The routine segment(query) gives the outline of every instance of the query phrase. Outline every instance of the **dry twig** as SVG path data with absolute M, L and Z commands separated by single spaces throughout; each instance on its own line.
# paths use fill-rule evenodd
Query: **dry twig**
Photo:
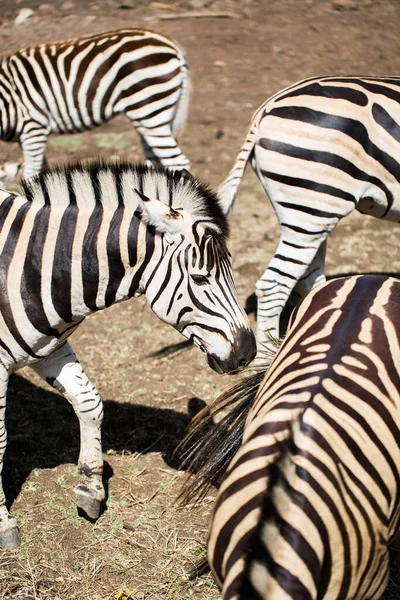
M 236 13 L 224 12 L 187 12 L 189 13 L 184 13 L 165 15 L 160 15 L 158 18 L 162 20 L 180 19 L 197 18 L 229 18 L 234 19 L 239 18 L 240 15 Z

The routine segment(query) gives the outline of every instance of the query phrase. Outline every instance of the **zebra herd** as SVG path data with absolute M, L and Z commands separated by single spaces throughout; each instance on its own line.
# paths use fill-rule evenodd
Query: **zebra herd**
M 207 557 L 224 600 L 379 598 L 388 580 L 388 547 L 398 528 L 400 509 L 400 362 L 399 323 L 400 285 L 393 277 L 355 276 L 325 282 L 326 235 L 352 210 L 395 221 L 400 221 L 400 77 L 321 77 L 302 81 L 271 97 L 256 112 L 234 166 L 215 194 L 188 172 L 189 165 L 176 140 L 187 113 L 190 84 L 189 72 L 182 48 L 164 36 L 141 29 L 127 29 L 23 49 L 0 60 L 0 139 L 20 142 L 24 158 L 22 194 L 0 191 L 0 475 L 6 446 L 5 412 L 8 377 L 27 364 L 70 401 L 80 422 L 81 444 L 78 466 L 83 481 L 75 488 L 77 505 L 96 520 L 105 496 L 102 478 L 101 422 L 103 411 L 100 395 L 86 376 L 67 339 L 85 317 L 112 304 L 144 294 L 152 311 L 203 350 L 209 366 L 219 373 L 237 372 L 252 362 L 257 352 L 256 373 L 243 380 L 200 414 L 184 445 L 185 464 L 197 474 L 185 493 L 188 498 L 199 496 L 213 483 L 219 488 L 210 527 Z M 236 293 L 227 241 L 229 213 L 247 163 L 251 163 L 270 198 L 280 224 L 280 240 L 270 264 L 257 283 L 258 306 L 256 339 Z M 50 133 L 73 133 L 97 126 L 124 112 L 139 133 L 148 164 L 98 162 L 47 168 L 44 149 Z M 16 519 L 9 514 L 0 480 L 0 547 L 14 549 L 21 542 Z M 306 296 L 293 312 L 285 341 L 277 351 L 281 313 L 294 287 Z M 16 173 L 18 165 L 3 165 L 2 174 Z M 276 353 L 269 370 L 266 357 L 271 348 Z M 216 426 L 212 420 L 223 411 L 227 412 Z

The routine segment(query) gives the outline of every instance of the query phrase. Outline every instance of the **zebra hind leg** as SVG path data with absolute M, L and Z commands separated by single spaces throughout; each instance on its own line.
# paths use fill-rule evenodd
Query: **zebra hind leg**
M 102 482 L 103 464 L 101 442 L 101 425 L 103 414 L 103 405 L 98 392 L 88 379 L 72 348 L 69 343 L 65 343 L 46 358 L 32 366 L 38 374 L 57 390 L 63 394 L 71 404 L 79 420 L 80 428 L 80 451 L 78 463 L 78 471 L 84 476 L 84 481 L 75 488 L 77 506 L 81 509 L 92 519 L 98 519 L 105 496 L 104 486 Z
M 279 339 L 280 333 L 280 319 L 282 311 L 291 293 L 302 277 L 306 275 L 304 281 L 309 283 L 315 278 L 320 277 L 324 270 L 326 238 L 326 232 L 313 239 L 307 238 L 303 240 L 297 235 L 295 244 L 287 239 L 289 230 L 285 228 L 281 234 L 281 238 L 274 256 L 264 273 L 256 284 L 256 294 L 258 298 L 257 315 L 257 335 L 258 353 L 255 361 L 260 364 L 269 364 L 276 351 L 275 340 Z M 315 265 L 318 269 L 313 271 Z
M 190 162 L 180 149 L 175 138 L 172 133 L 171 125 L 168 124 L 156 127 L 145 126 L 143 122 L 133 121 L 128 113 L 126 115 L 132 122 L 138 131 L 146 158 L 146 162 L 154 166 L 161 165 L 166 168 L 179 170 L 184 169 L 190 170 Z
M 326 239 L 320 246 L 312 262 L 308 268 L 304 276 L 300 278 L 295 288 L 298 293 L 303 297 L 315 287 L 325 282 L 326 281 L 325 272 L 325 261 L 327 244 Z
M 5 425 L 6 398 L 9 375 L 6 369 L 0 364 L 0 547 L 8 550 L 17 548 L 20 543 L 20 534 L 17 525 L 16 519 L 9 514 L 6 505 L 6 501 L 2 485 L 1 476 L 3 465 L 3 459 L 6 448 L 7 436 Z

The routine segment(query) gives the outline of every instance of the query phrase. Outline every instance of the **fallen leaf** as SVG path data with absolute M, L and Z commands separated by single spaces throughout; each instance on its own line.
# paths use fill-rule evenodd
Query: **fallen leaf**
M 133 590 L 125 590 L 122 589 L 118 590 L 115 596 L 115 600 L 132 600 L 132 596 Z

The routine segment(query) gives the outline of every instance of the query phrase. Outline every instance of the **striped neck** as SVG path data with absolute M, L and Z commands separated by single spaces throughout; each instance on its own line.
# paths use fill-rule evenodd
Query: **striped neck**
M 101 203 L 93 209 L 79 209 L 74 205 L 67 206 L 61 217 L 59 232 L 54 247 L 51 289 L 52 298 L 56 301 L 57 312 L 65 322 L 74 321 L 116 303 L 141 294 L 144 290 L 147 269 L 158 256 L 162 236 L 142 223 L 133 206 L 104 207 Z
M 109 206 L 100 203 L 94 206 L 83 206 L 27 202 L 26 198 L 0 190 L 0 253 L 3 270 L 9 279 L 21 280 L 21 302 L 26 305 L 26 311 L 34 313 L 37 329 L 46 335 L 53 336 L 64 330 L 64 324 L 78 321 L 89 314 L 140 293 L 144 288 L 147 272 L 154 260 L 159 260 L 163 237 L 145 225 L 135 213 L 136 207 L 123 205 Z M 17 230 L 25 234 L 15 236 Z
M 187 179 L 179 173 L 126 164 L 120 165 L 107 165 L 96 163 L 88 166 L 77 163 L 66 168 L 53 169 L 23 184 L 25 197 L 18 197 L 11 201 L 11 221 L 19 239 L 14 240 L 19 249 L 7 258 L 9 272 L 14 271 L 21 280 L 22 303 L 35 313 L 35 322 L 40 321 L 39 330 L 47 335 L 54 335 L 64 328 L 63 324 L 77 321 L 91 313 L 143 292 L 151 281 L 156 284 L 164 271 L 167 277 L 171 266 L 168 262 L 174 246 L 164 240 L 163 227 L 155 231 L 152 218 L 159 219 L 158 210 L 169 212 L 175 206 L 185 214 L 189 224 L 184 226 L 191 236 L 190 223 L 197 221 L 206 222 L 208 229 L 222 234 L 222 241 L 226 230 L 226 221 L 213 194 L 193 178 Z M 147 221 L 137 203 L 141 196 L 153 200 L 153 216 L 147 215 Z M 4 218 L 0 218 L 0 229 L 7 218 L 6 210 Z M 4 233 L 3 245 L 8 236 Z M 158 272 L 155 281 L 153 272 Z

